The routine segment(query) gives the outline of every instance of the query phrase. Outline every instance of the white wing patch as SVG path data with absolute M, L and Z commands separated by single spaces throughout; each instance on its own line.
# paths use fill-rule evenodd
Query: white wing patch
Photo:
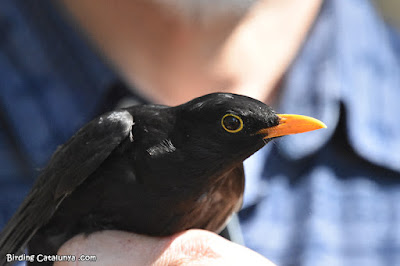
M 151 147 L 146 150 L 150 156 L 154 157 L 158 157 L 163 155 L 163 154 L 175 152 L 176 148 L 169 139 L 165 139 L 160 143 L 156 145 Z
M 117 111 L 110 113 L 107 117 L 108 120 L 112 122 L 118 122 L 122 120 L 123 120 L 124 116 L 125 116 L 130 113 L 128 113 L 128 112 L 124 110 L 125 111 Z

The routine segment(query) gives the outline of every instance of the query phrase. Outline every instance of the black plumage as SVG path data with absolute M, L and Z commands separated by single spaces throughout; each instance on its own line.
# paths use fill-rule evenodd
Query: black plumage
M 151 235 L 169 235 L 189 228 L 201 228 L 217 232 L 223 228 L 229 216 L 240 209 L 244 187 L 243 161 L 263 146 L 275 135 L 268 136 L 268 128 L 276 128 L 282 119 L 267 105 L 248 97 L 224 93 L 214 93 L 175 107 L 156 105 L 135 106 L 105 114 L 91 121 L 81 129 L 66 143 L 58 148 L 26 198 L 0 235 L 0 260 L 3 265 L 6 253 L 19 254 L 27 245 L 30 254 L 56 254 L 61 245 L 76 234 L 92 232 L 105 229 L 116 229 Z

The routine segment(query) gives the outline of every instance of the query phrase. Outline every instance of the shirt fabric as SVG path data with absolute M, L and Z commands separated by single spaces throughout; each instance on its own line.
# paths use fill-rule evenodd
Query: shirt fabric
M 248 246 L 280 265 L 400 265 L 400 153 L 399 103 L 400 97 L 399 39 L 397 33 L 382 21 L 369 1 L 359 0 L 337 0 L 325 2 L 302 50 L 285 77 L 279 112 L 309 115 L 320 119 L 327 124 L 328 129 L 282 138 L 257 153 L 246 162 L 246 190 L 244 208 L 240 215 L 245 242 Z
M 283 138 L 273 142 L 245 162 L 246 186 L 244 208 L 240 215 L 246 245 L 280 265 L 400 265 L 400 148 L 400 125 L 396 116 L 399 112 L 399 56 L 400 50 L 398 34 L 382 21 L 368 0 L 326 0 L 316 21 L 301 51 L 285 76 L 278 111 L 282 113 L 295 113 L 313 116 L 325 122 L 329 129 Z M 113 106 L 109 101 L 110 88 L 124 88 L 119 79 L 91 48 L 84 39 L 49 1 L 2 0 L 0 6 L 0 226 L 4 225 L 23 199 L 36 177 L 58 145 L 62 144 L 81 126 L 95 116 Z
M 67 140 L 73 133 L 97 114 L 108 96 L 106 90 L 117 80 L 116 76 L 73 28 L 48 1 L 5 0 L 0 2 L 0 192 L 0 227 L 2 227 L 14 212 L 27 193 L 33 182 L 56 148 Z

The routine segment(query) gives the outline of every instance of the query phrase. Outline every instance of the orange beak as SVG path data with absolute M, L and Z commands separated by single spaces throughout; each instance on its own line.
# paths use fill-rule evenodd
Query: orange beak
M 326 125 L 322 122 L 314 118 L 306 116 L 299 115 L 285 114 L 278 114 L 279 119 L 279 124 L 276 126 L 259 130 L 256 134 L 261 134 L 265 135 L 264 139 L 282 136 L 294 134 L 302 133 L 319 129 L 326 128 Z

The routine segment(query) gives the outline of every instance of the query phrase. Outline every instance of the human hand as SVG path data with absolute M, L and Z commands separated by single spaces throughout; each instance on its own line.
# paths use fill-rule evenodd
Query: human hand
M 270 266 L 275 265 L 268 260 L 257 253 L 247 248 L 227 240 L 214 233 L 203 230 L 193 229 L 168 237 L 152 237 L 120 231 L 103 231 L 94 233 L 86 237 L 83 235 L 79 235 L 66 242 L 60 249 L 58 255 L 76 255 L 77 261 L 70 264 L 72 265 L 84 265 L 85 263 L 91 265 L 198 265 L 261 265 Z M 79 257 L 83 254 L 88 255 L 96 255 L 96 262 L 92 262 L 78 261 Z M 69 265 L 64 262 L 59 262 L 54 265 Z

